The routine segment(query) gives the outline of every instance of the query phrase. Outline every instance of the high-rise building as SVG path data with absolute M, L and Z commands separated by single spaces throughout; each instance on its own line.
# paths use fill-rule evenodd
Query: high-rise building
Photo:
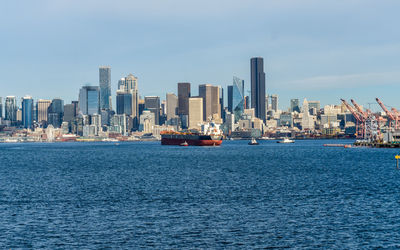
M 245 106 L 244 104 L 245 108 L 246 109 L 250 109 L 250 97 L 249 96 L 245 96 Z
M 295 112 L 295 111 L 299 113 L 300 113 L 299 100 L 300 99 L 291 99 L 290 102 L 290 112 Z
M 130 100 L 131 105 L 129 117 L 132 121 L 132 126 L 128 126 L 137 129 L 139 124 L 139 103 L 138 82 L 138 78 L 133 75 L 134 74 L 129 74 L 129 75 L 119 81 L 119 93 L 124 93 L 125 98 L 123 104 L 122 103 L 122 98 L 120 95 L 120 102 L 119 100 L 120 108 L 119 107 L 120 112 L 122 112 L 121 105 L 125 105 L 129 102 L 128 98 L 129 99 L 128 95 L 131 95 L 131 102 Z M 124 84 L 123 86 L 122 88 L 122 84 Z M 129 112 L 125 113 L 128 114 Z M 128 108 L 125 109 L 128 110 Z
M 17 115 L 16 118 L 17 116 L 16 120 L 18 123 L 22 122 L 22 109 L 18 108 L 17 110 L 17 114 L 16 112 Z
M 0 98 L 0 119 L 4 118 L 3 117 L 3 100 L 1 96 Z
M 316 112 L 319 112 L 320 110 L 320 101 L 308 101 L 309 111 L 311 112 L 312 109 L 315 109 Z
M 155 118 L 154 113 L 148 110 L 144 110 L 142 115 L 140 117 L 140 121 L 139 130 L 145 133 L 152 133 L 152 132 L 154 125 L 158 125 L 155 122 Z
M 190 83 L 178 83 L 178 114 L 181 115 L 188 115 L 189 113 L 189 97 L 191 96 L 190 87 Z
M 37 122 L 40 123 L 47 122 L 48 120 L 48 109 L 52 101 L 50 100 L 39 99 L 36 104 L 37 108 L 36 107 L 37 113 Z
M 48 117 L 47 121 L 49 125 L 51 125 L 50 124 L 54 126 L 54 128 L 58 128 L 61 127 L 63 117 L 64 113 L 64 101 L 58 98 L 54 98 L 56 99 L 53 99 L 48 109 Z
M 219 86 L 219 93 L 220 111 L 221 118 L 225 117 L 225 113 L 224 98 L 224 90 L 222 86 Z
M 232 113 L 233 107 L 233 85 L 229 85 L 227 86 L 228 92 L 228 105 L 227 107 L 229 112 Z
M 251 108 L 255 108 L 255 116 L 260 119 L 265 121 L 266 116 L 265 107 L 265 99 L 266 93 L 265 78 L 263 58 L 259 57 L 254 57 L 256 58 L 251 58 Z
M 138 110 L 139 108 L 139 117 L 140 117 L 145 109 L 145 103 L 143 99 L 139 99 Z
M 176 118 L 177 116 L 178 102 L 178 98 L 175 94 L 171 93 L 167 93 L 166 96 L 166 108 L 167 122 L 168 122 L 172 119 Z
M 119 90 L 117 91 L 116 106 L 116 112 L 118 115 L 123 114 L 130 116 L 132 115 L 132 93 L 122 90 L 123 91 Z
M 199 96 L 203 98 L 203 120 L 206 121 L 213 118 L 214 115 L 218 115 L 219 118 L 221 118 L 220 96 L 219 92 L 219 88 L 218 86 L 214 86 L 210 84 L 201 84 L 203 85 L 199 85 Z
M 159 125 L 160 111 L 160 97 L 156 96 L 146 96 L 145 99 L 145 109 L 153 113 L 155 118 L 155 125 Z
M 244 80 L 242 80 L 236 77 L 233 77 L 233 85 L 228 87 L 228 98 L 229 101 L 231 106 L 230 108 L 230 112 L 234 114 L 235 118 L 235 122 L 237 122 L 240 118 L 243 113 L 245 106 L 244 85 Z
M 25 128 L 29 129 L 33 128 L 33 107 L 34 105 L 32 97 L 28 96 L 26 96 L 22 98 L 22 123 L 24 127 Z
M 203 101 L 203 120 L 206 121 L 210 118 L 212 118 L 212 111 L 211 113 L 212 107 L 212 85 L 210 84 L 201 84 L 203 85 L 199 85 L 199 97 L 201 97 Z
M 278 95 L 274 94 L 275 95 L 271 95 L 271 107 L 273 111 L 277 112 L 278 110 Z
M 107 66 L 103 66 L 99 67 L 99 77 L 100 97 L 100 109 L 106 109 L 110 110 L 111 108 L 111 67 Z
M 211 89 L 211 116 L 214 118 L 216 114 L 219 119 L 221 118 L 221 114 L 220 91 L 220 87 L 218 86 L 212 86 Z
M 178 83 L 178 114 L 181 121 L 181 127 L 184 128 L 188 128 L 188 124 L 189 106 L 189 99 L 191 95 L 190 83 L 185 82 L 187 83 Z
M 124 90 L 125 88 L 125 78 L 121 78 L 118 82 L 118 86 L 117 90 Z
M 198 129 L 202 126 L 199 125 L 203 122 L 204 111 L 203 110 L 203 98 L 199 97 L 190 97 L 189 100 L 189 117 L 188 121 L 189 125 L 189 129 Z
M 301 124 L 302 124 L 302 130 L 313 130 L 314 128 L 314 121 L 313 117 L 310 116 L 309 111 L 309 104 L 306 98 L 305 97 L 303 104 L 302 114 L 303 113 Z
M 79 100 L 79 112 L 84 115 L 87 115 L 100 114 L 100 98 L 99 87 L 95 86 L 85 86 L 80 89 Z
M 66 122 L 71 123 L 77 116 L 79 112 L 79 106 L 77 101 L 72 101 L 71 104 L 68 104 L 64 105 L 64 110 L 63 121 Z
M 129 74 L 125 79 L 124 84 L 126 92 L 127 91 L 134 90 L 138 90 L 138 78 L 133 75 L 134 74 Z
M 5 102 L 5 120 L 11 121 L 11 123 L 16 122 L 17 120 L 17 110 L 18 110 L 15 96 L 7 96 Z

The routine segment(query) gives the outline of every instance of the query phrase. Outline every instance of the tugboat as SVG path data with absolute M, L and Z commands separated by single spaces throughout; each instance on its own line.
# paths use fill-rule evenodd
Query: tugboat
M 247 144 L 250 145 L 259 145 L 259 143 L 254 139 L 256 138 L 252 138 L 252 140 Z
M 180 146 L 189 146 L 189 145 L 186 141 L 182 143 L 181 142 Z
M 276 142 L 278 143 L 294 143 L 295 141 L 288 138 L 284 138 L 283 140 L 279 141 Z

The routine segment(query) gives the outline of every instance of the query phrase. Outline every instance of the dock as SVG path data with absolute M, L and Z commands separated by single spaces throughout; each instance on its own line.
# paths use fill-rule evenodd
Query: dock
M 354 146 L 363 147 L 384 148 L 400 148 L 400 143 L 398 142 L 357 142 L 357 140 L 354 144 Z

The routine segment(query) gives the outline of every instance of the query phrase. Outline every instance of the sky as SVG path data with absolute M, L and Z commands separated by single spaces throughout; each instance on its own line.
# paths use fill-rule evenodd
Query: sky
M 224 87 L 231 84 L 233 76 L 245 79 L 245 89 L 250 90 L 250 57 L 260 56 L 264 58 L 267 93 L 279 95 L 279 108 L 289 108 L 290 98 L 320 100 L 322 104 L 340 104 L 340 98 L 355 99 L 359 104 L 379 110 L 374 97 L 378 97 L 389 107 L 400 107 L 399 93 L 400 87 L 400 14 L 400 1 L 394 0 L 245 0 L 204 0 L 200 1 L 178 0 L 149 0 L 145 1 L 109 0 L 4 0 L 0 9 L 0 96 L 14 95 L 20 97 L 30 95 L 35 99 L 51 99 L 59 96 L 67 103 L 78 98 L 79 89 L 88 83 L 98 85 L 98 67 L 104 65 L 112 66 L 112 91 L 114 101 L 118 79 L 131 73 L 137 76 L 140 96 L 157 95 L 164 99 L 167 92 L 177 92 L 177 82 L 192 82 L 192 95 L 198 95 L 198 84 L 210 83 Z

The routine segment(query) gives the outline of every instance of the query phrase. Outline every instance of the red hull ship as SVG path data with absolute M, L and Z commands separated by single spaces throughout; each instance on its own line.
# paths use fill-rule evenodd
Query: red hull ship
M 189 146 L 217 146 L 221 145 L 222 141 L 222 136 L 216 135 L 206 135 L 194 133 L 190 133 L 170 132 L 165 132 L 161 134 L 161 144 L 164 145 L 180 145 L 186 142 Z

